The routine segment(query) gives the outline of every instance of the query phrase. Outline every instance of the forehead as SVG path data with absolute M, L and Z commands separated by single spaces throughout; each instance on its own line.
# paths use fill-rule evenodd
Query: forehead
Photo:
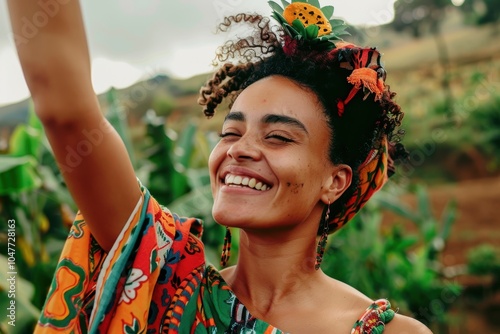
M 233 105 L 231 112 L 236 111 L 246 114 L 247 118 L 253 116 L 260 117 L 264 114 L 283 114 L 297 118 L 306 123 L 311 123 L 314 127 L 314 123 L 325 122 L 326 120 L 321 103 L 315 94 L 304 87 L 299 86 L 295 81 L 281 76 L 272 76 L 260 80 L 254 83 L 241 92 Z

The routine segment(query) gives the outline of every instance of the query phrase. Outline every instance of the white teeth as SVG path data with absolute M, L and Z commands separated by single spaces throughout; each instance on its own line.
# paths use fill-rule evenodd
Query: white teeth
M 254 178 L 250 179 L 250 180 L 248 184 L 249 187 L 254 188 L 257 182 L 255 178 Z
M 264 191 L 270 189 L 271 187 L 258 181 L 254 178 L 244 177 L 238 175 L 234 176 L 236 175 L 227 174 L 225 178 L 225 184 L 228 185 L 238 185 L 247 186 L 251 188 L 253 188 L 257 190 Z

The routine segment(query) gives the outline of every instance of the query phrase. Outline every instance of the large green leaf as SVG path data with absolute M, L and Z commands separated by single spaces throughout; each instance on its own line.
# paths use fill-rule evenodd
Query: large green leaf
M 179 137 L 176 143 L 174 151 L 174 160 L 176 165 L 180 165 L 182 169 L 180 172 L 182 172 L 188 168 L 194 148 L 194 139 L 197 131 L 197 127 L 194 123 L 190 123 L 184 128 Z
M 2 155 L 0 158 L 0 195 L 18 193 L 38 188 L 41 184 L 41 180 L 35 169 L 36 161 L 33 157 L 28 155 L 24 156 L 18 156 Z
M 10 170 L 16 167 L 23 166 L 27 164 L 33 164 L 37 162 L 30 156 L 25 155 L 25 156 L 0 155 L 0 174 Z

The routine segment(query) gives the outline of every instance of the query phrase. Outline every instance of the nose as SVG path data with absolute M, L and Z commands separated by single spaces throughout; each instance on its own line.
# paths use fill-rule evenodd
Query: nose
M 228 156 L 238 161 L 247 160 L 259 160 L 262 153 L 255 139 L 254 141 L 249 135 L 245 134 L 236 141 L 232 143 L 227 152 Z

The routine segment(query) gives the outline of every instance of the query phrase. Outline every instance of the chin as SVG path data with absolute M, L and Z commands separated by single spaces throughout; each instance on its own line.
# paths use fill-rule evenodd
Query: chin
M 242 213 L 234 210 L 235 209 L 221 208 L 217 208 L 214 204 L 214 209 L 212 210 L 212 214 L 214 219 L 218 224 L 231 227 L 231 226 L 238 225 L 236 222 L 241 220 L 242 219 L 241 214 Z

